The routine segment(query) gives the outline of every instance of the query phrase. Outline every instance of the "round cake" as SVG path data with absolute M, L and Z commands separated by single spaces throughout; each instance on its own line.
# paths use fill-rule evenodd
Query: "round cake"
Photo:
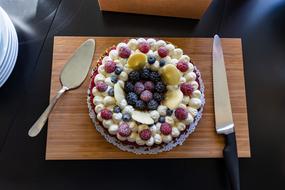
M 97 67 L 93 69 L 91 80 L 88 90 L 88 96 L 87 100 L 90 116 L 96 128 L 105 138 L 109 142 L 113 144 L 122 150 L 132 152 L 138 154 L 155 154 L 164 151 L 168 151 L 178 145 L 181 145 L 194 130 L 201 117 L 204 103 L 204 87 L 199 70 L 194 66 L 192 61 L 188 55 L 183 54 L 183 50 L 166 41 L 153 39 L 137 38 L 139 39 L 128 39 L 106 50 L 97 62 Z

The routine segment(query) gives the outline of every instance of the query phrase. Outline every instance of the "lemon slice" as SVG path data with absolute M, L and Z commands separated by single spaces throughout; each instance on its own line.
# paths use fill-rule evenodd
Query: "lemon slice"
M 177 85 L 180 81 L 181 75 L 179 71 L 175 66 L 171 64 L 166 64 L 168 65 L 165 65 L 162 69 L 161 75 L 164 82 L 169 85 Z
M 128 67 L 132 69 L 137 70 L 141 69 L 146 65 L 147 61 L 147 56 L 145 54 L 141 53 L 134 53 L 136 54 L 132 54 L 129 58 L 127 62 Z
M 168 90 L 165 95 L 165 98 L 163 102 L 163 105 L 167 106 L 170 109 L 176 109 L 182 101 L 183 99 L 183 93 L 179 90 L 181 89 L 177 89 L 177 90 L 170 91 Z

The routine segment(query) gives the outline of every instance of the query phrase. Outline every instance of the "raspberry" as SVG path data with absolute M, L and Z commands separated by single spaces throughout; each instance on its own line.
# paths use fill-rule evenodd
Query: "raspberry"
M 158 106 L 158 103 L 154 100 L 150 100 L 147 105 L 147 108 L 150 110 L 156 110 Z
M 149 69 L 145 68 L 142 70 L 141 69 L 140 75 L 142 79 L 147 79 L 145 80 L 149 79 L 151 71 Z
M 131 50 L 127 47 L 123 47 L 119 48 L 119 50 L 118 55 L 123 58 L 128 58 L 130 56 L 131 52 Z
M 143 129 L 139 134 L 141 139 L 143 140 L 147 140 L 150 139 L 151 135 L 151 131 L 148 129 Z
M 139 81 L 140 79 L 140 73 L 137 71 L 133 71 L 129 73 L 129 76 L 128 76 L 131 81 Z
M 96 89 L 101 92 L 105 92 L 107 90 L 108 86 L 105 82 L 99 81 L 96 83 Z
M 116 67 L 116 63 L 112 61 L 107 61 L 104 66 L 104 68 L 107 73 L 111 73 L 115 71 Z
M 153 98 L 153 94 L 149 91 L 147 90 L 145 90 L 141 93 L 140 98 L 140 99 L 144 101 L 144 102 L 148 102 Z
M 178 69 L 182 72 L 186 72 L 187 71 L 189 67 L 187 63 L 183 61 L 179 61 L 177 64 L 176 68 L 177 66 L 177 70 Z
M 131 92 L 127 95 L 126 99 L 128 103 L 128 104 L 132 105 L 136 105 L 135 104 L 138 99 L 137 95 L 133 92 Z
M 128 124 L 127 123 L 123 123 L 119 125 L 118 132 L 120 136 L 124 137 L 128 137 L 131 133 L 132 132 Z
M 175 111 L 175 115 L 178 120 L 183 120 L 187 119 L 188 115 L 187 111 L 185 109 L 181 108 L 177 108 Z
M 112 119 L 112 111 L 109 110 L 105 108 L 105 110 L 104 108 L 101 112 L 101 117 L 106 120 Z
M 156 92 L 153 94 L 154 101 L 155 99 L 157 102 L 161 102 L 164 98 L 164 95 Z
M 149 76 L 149 79 L 154 82 L 162 81 L 161 80 L 161 78 L 159 73 L 157 72 L 151 72 Z
M 172 130 L 172 129 L 171 125 L 165 122 L 166 123 L 162 123 L 160 127 L 160 130 L 163 135 L 167 135 L 171 134 Z
M 141 100 L 138 100 L 135 105 L 135 108 L 139 110 L 144 110 L 146 108 L 146 104 Z
M 147 90 L 152 91 L 154 89 L 154 85 L 153 82 L 149 81 L 146 81 L 144 84 L 144 88 Z
M 134 92 L 139 95 L 140 94 L 144 91 L 145 88 L 143 83 L 141 82 L 136 82 L 136 84 L 134 86 Z
M 124 90 L 127 92 L 133 92 L 134 90 L 134 86 L 131 82 L 127 81 L 124 86 Z
M 180 85 L 180 89 L 184 95 L 190 96 L 192 93 L 194 89 L 191 84 L 183 83 Z
M 161 47 L 158 49 L 158 53 L 161 58 L 163 58 L 167 56 L 168 54 L 168 49 L 165 47 Z
M 146 42 L 141 42 L 140 44 L 139 42 L 138 48 L 141 52 L 146 54 L 150 49 L 150 45 Z
M 160 93 L 165 92 L 166 88 L 164 84 L 161 82 L 157 82 L 155 85 L 155 90 Z

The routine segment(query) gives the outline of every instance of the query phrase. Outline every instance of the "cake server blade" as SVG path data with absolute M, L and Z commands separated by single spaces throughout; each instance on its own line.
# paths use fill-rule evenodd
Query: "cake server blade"
M 216 130 L 218 134 L 224 134 L 226 138 L 226 144 L 223 153 L 226 165 L 227 170 L 229 177 L 232 190 L 240 190 L 239 173 L 239 166 L 237 152 L 236 141 L 234 129 L 234 124 L 233 120 L 232 113 L 230 98 L 228 87 L 226 70 L 225 66 L 223 53 L 221 41 L 218 35 L 215 34 L 213 44 L 213 52 L 212 56 L 213 60 L 213 80 L 214 102 L 215 120 L 215 124 Z

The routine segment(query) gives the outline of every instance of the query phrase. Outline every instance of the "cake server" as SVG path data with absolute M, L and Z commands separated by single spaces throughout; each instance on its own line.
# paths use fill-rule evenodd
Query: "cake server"
M 215 35 L 213 45 L 213 79 L 214 101 L 215 121 L 215 125 L 217 133 L 225 135 L 225 140 L 226 144 L 223 153 L 227 171 L 230 181 L 231 189 L 236 190 L 240 190 L 239 169 L 239 165 L 237 153 L 236 141 L 231 106 L 228 87 L 227 78 L 221 41 L 218 35 Z
M 77 88 L 78 87 L 82 84 L 86 77 L 89 71 L 92 61 L 95 48 L 95 42 L 93 39 L 89 39 L 83 43 L 74 53 L 70 59 L 67 62 L 64 67 L 62 71 L 61 70 L 60 80 L 62 87 L 57 93 L 55 97 L 52 98 L 49 105 L 39 118 L 30 129 L 28 133 L 29 137 L 33 137 L 37 136 L 45 124 L 47 120 L 49 115 L 57 101 L 66 91 Z

